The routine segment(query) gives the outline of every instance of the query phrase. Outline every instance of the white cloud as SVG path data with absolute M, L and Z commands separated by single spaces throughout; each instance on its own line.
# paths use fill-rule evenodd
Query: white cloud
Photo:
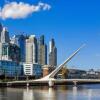
M 5 19 L 10 18 L 14 19 L 25 18 L 29 15 L 35 12 L 38 12 L 42 10 L 45 11 L 43 10 L 48 10 L 52 7 L 48 4 L 40 2 L 36 5 L 31 5 L 27 3 L 19 2 L 20 3 L 15 2 L 11 2 L 6 4 L 5 4 L 3 8 L 0 8 L 0 18 Z

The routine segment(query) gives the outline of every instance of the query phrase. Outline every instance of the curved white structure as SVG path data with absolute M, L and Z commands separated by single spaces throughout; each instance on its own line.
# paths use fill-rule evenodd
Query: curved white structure
M 80 50 L 82 48 L 86 45 L 84 44 L 78 49 L 70 56 L 60 65 L 53 71 L 48 75 L 40 79 L 37 79 L 42 81 L 43 80 L 51 80 L 49 79 L 53 80 L 55 75 L 58 73 L 61 68 L 73 58 Z

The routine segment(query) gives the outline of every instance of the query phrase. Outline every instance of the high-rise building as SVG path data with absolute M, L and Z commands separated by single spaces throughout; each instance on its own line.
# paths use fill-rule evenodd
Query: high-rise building
M 1 38 L 0 36 L 1 40 L 1 43 L 9 43 L 10 41 L 9 37 L 9 33 L 7 29 L 8 28 L 3 27 L 3 29 L 1 33 Z
M 47 63 L 47 46 L 44 41 L 44 35 L 43 35 L 39 38 L 38 45 L 38 63 L 42 65 L 46 65 Z
M 27 39 L 26 40 L 26 63 L 37 63 L 38 50 L 37 47 L 37 40 L 35 36 L 36 35 L 32 35 Z
M 3 43 L 7 43 L 8 42 L 9 44 L 9 34 L 6 28 L 4 27 L 3 26 L 0 22 L 0 60 L 2 60 L 2 51 Z
M 0 41 L 0 60 L 2 60 L 2 43 Z
M 0 24 L 0 43 L 1 41 L 1 33 L 3 29 L 3 27 L 1 23 Z
M 57 48 L 56 48 L 54 39 L 51 39 L 50 43 L 49 41 L 49 65 L 56 66 L 57 66 Z
M 26 36 L 25 36 L 21 34 L 22 35 L 15 35 L 11 38 L 11 42 L 12 44 L 16 44 L 20 49 L 20 56 L 21 62 L 25 62 L 25 48 Z
M 1 55 L 0 56 L 1 56 L 1 60 L 8 60 L 13 61 L 20 62 L 20 48 L 15 44 L 6 43 L 2 43 L 1 47 L 0 45 L 2 52 L 0 50 Z
M 0 24 L 0 34 L 2 31 L 3 27 L 1 23 Z

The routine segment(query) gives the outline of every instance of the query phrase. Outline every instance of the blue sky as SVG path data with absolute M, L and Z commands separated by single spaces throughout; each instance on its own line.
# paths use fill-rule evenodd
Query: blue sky
M 98 0 L 42 0 L 40 1 L 47 4 L 50 5 L 51 8 L 48 10 L 41 10 L 28 15 L 26 18 L 21 18 L 17 19 L 9 18 L 2 19 L 0 16 L 0 22 L 3 23 L 4 26 L 8 27 L 8 29 L 10 33 L 11 36 L 15 34 L 19 34 L 19 32 L 24 32 L 27 34 L 34 34 L 38 37 L 43 34 L 45 35 L 46 40 L 47 44 L 48 42 L 52 37 L 55 39 L 57 48 L 58 48 L 58 64 L 62 63 L 71 53 L 83 44 L 85 43 L 86 45 L 76 57 L 67 64 L 69 65 L 71 69 L 72 67 L 70 66 L 75 66 L 72 68 L 88 69 L 92 68 L 99 69 L 100 69 L 100 5 L 100 1 Z M 39 1 L 40 0 L 0 0 L 0 6 L 2 10 L 4 6 L 5 6 L 7 2 L 11 3 L 12 2 L 17 2 L 17 3 L 21 2 L 26 3 L 30 5 L 37 5 Z

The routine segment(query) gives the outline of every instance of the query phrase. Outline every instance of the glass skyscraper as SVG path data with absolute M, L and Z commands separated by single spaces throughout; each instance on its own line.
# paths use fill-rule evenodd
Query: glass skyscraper
M 42 65 L 46 65 L 47 63 L 47 45 L 45 43 L 44 39 L 44 35 L 43 35 L 39 38 L 38 45 L 38 63 Z
M 0 43 L 1 41 L 1 33 L 3 29 L 3 27 L 1 23 L 0 24 Z
M 49 65 L 56 66 L 57 66 L 57 48 L 56 48 L 54 39 L 51 39 L 50 43 L 49 41 Z
M 12 61 L 20 62 L 20 48 L 15 44 L 6 43 L 2 43 L 2 50 L 1 48 L 2 52 L 2 56 L 1 60 L 5 60 Z
M 14 35 L 11 39 L 11 43 L 14 44 L 16 44 L 20 49 L 20 56 L 21 62 L 25 62 L 25 52 L 26 50 L 25 45 L 26 37 L 23 35 Z
M 1 43 L 9 43 L 10 42 L 9 33 L 7 29 L 8 28 L 3 27 L 1 34 Z
M 7 75 L 5 76 L 10 77 L 21 76 L 22 74 L 22 66 L 21 68 L 20 64 L 17 63 L 17 62 L 5 60 L 0 60 L 0 75 Z

